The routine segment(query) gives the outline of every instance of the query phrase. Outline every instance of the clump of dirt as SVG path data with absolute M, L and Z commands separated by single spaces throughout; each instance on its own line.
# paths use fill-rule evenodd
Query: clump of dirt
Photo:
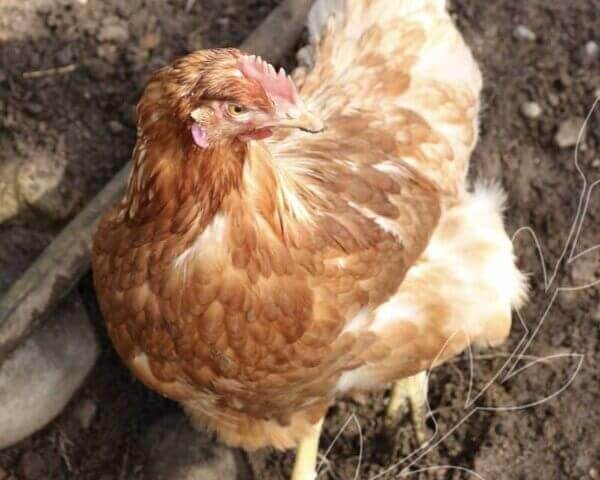
M 510 342 L 499 351 L 474 352 L 473 380 L 466 356 L 435 370 L 430 377 L 430 432 L 447 438 L 410 458 L 417 462 L 401 461 L 417 448 L 410 425 L 401 419 L 394 425 L 384 425 L 385 395 L 374 394 L 337 403 L 330 411 L 321 442 L 322 454 L 351 419 L 322 462 L 322 479 L 397 478 L 406 466 L 422 479 L 466 479 L 471 469 L 485 479 L 600 478 L 600 403 L 600 347 L 599 288 L 586 288 L 600 279 L 600 250 L 588 250 L 600 243 L 600 190 L 593 189 L 577 245 L 571 235 L 585 183 L 575 164 L 572 140 L 554 138 L 564 122 L 582 123 L 600 92 L 600 60 L 589 44 L 599 41 L 600 10 L 596 0 L 561 2 L 503 0 L 484 2 L 454 0 L 451 8 L 484 73 L 485 87 L 480 142 L 472 163 L 472 178 L 497 179 L 508 192 L 507 220 L 510 232 L 520 232 L 515 241 L 521 267 L 531 274 L 532 302 L 517 316 Z M 60 189 L 73 193 L 83 206 L 129 158 L 135 137 L 133 107 L 150 72 L 190 49 L 238 44 L 276 4 L 276 0 L 197 0 L 186 13 L 186 1 L 119 0 L 3 0 L 0 11 L 0 161 L 25 163 L 40 152 L 65 156 L 66 166 Z M 98 332 L 104 343 L 102 358 L 70 407 L 50 426 L 14 448 L 0 452 L 0 466 L 24 477 L 33 470 L 39 478 L 92 480 L 143 479 L 143 466 L 138 447 L 141 436 L 153 420 L 177 408 L 132 379 L 115 355 L 99 323 Z M 27 207 L 0 226 L 0 292 L 13 282 L 64 224 Z M 266 450 L 249 456 L 255 479 L 276 480 L 289 477 L 294 455 Z M 578 154 L 589 186 L 600 177 L 600 108 L 590 119 L 588 133 Z M 544 358 L 505 381 L 495 377 L 524 338 L 531 341 L 519 366 Z M 77 413 L 79 404 L 91 402 L 98 408 L 88 428 L 83 427 Z M 69 71 L 24 78 L 23 73 L 71 65 Z M 571 263 L 558 263 L 567 248 L 587 253 Z M 93 294 L 89 277 L 79 287 L 93 312 Z M 532 228 L 542 248 L 538 251 L 532 236 L 520 227 Z M 434 468 L 451 464 L 463 469 Z M 360 475 L 354 476 L 360 460 Z

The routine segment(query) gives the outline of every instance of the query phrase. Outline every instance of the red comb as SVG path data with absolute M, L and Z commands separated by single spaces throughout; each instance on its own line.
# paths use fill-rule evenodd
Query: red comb
M 293 82 L 282 67 L 277 73 L 275 68 L 258 56 L 252 55 L 245 55 L 240 58 L 240 69 L 246 78 L 259 82 L 267 94 L 277 106 L 284 106 L 295 103 L 298 98 L 298 92 Z

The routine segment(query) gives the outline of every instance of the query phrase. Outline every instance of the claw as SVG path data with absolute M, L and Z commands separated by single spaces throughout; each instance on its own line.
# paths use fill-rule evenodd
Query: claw
M 427 394 L 427 379 L 426 372 L 424 371 L 410 377 L 405 378 L 393 384 L 389 403 L 387 409 L 386 415 L 389 420 L 402 416 L 410 412 L 413 426 L 419 446 L 427 441 L 427 434 L 425 424 L 426 416 Z

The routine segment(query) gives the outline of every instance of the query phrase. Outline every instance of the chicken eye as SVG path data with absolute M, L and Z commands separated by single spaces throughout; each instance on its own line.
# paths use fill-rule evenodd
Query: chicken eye
M 244 107 L 238 104 L 230 103 L 229 103 L 226 108 L 227 109 L 227 113 L 233 117 L 238 117 L 246 113 L 247 113 L 248 110 Z

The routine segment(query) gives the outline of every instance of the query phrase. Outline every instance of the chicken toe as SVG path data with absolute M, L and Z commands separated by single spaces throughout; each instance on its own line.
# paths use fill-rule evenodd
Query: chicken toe
M 427 441 L 427 434 L 425 424 L 426 416 L 427 394 L 427 374 L 425 370 L 415 375 L 400 380 L 394 383 L 392 389 L 390 398 L 386 413 L 387 418 L 390 420 L 400 416 L 402 417 L 410 412 L 413 426 L 418 443 L 421 445 Z

